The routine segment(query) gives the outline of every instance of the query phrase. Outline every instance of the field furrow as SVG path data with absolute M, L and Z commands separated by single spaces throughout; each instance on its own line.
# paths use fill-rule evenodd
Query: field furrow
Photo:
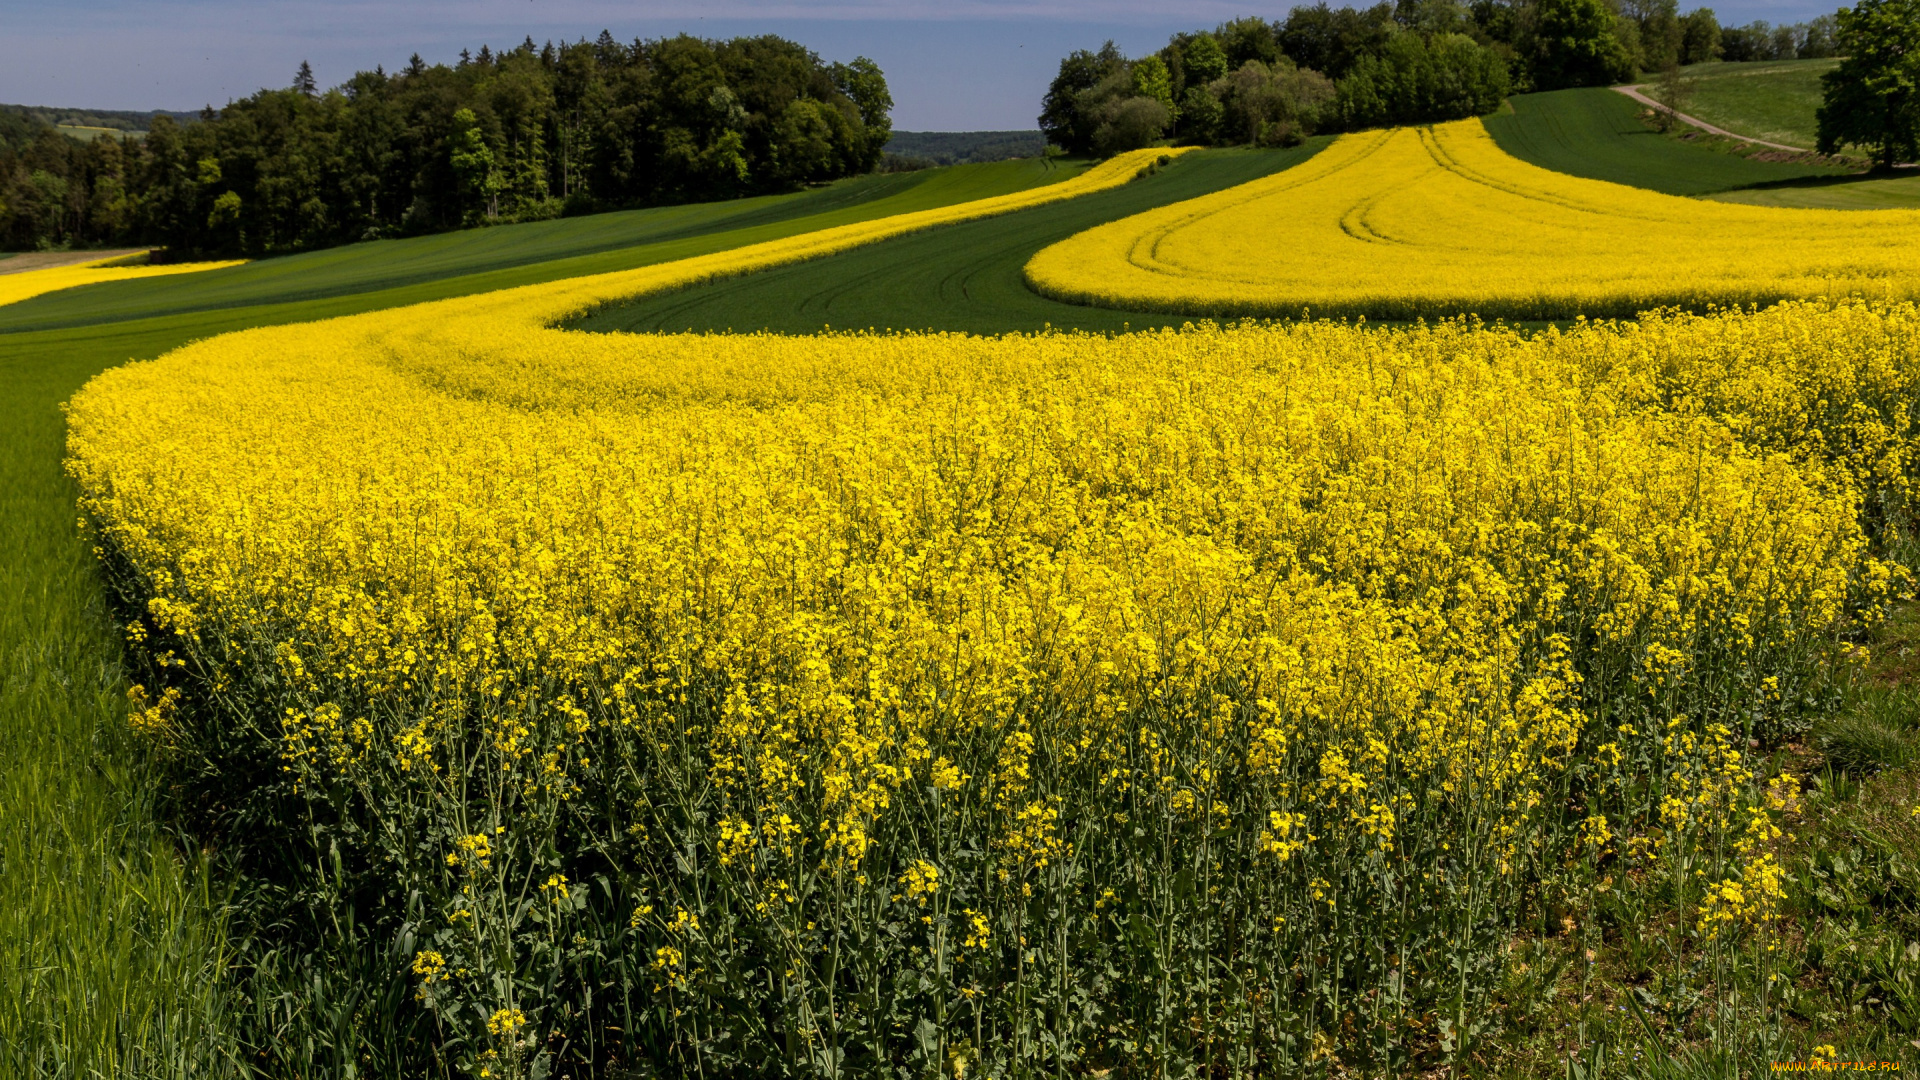
M 1693 310 L 1817 297 L 1910 298 L 1920 289 L 1920 212 L 1787 210 L 1704 202 L 1549 172 L 1507 156 L 1476 121 L 1346 137 L 1305 165 L 1277 176 L 1095 228 L 1036 254 L 1026 271 L 1034 289 L 1059 301 L 1212 317 L 1299 315 L 1409 319 L 1467 314 L 1524 321 L 1631 315 L 1669 305 Z

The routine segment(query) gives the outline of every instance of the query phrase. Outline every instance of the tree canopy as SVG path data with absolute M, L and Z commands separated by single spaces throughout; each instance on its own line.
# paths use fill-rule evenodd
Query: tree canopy
M 1537 8 L 1533 70 L 1535 87 L 1544 90 L 1612 83 L 1631 79 L 1635 72 L 1635 61 L 1618 35 L 1612 32 L 1616 15 L 1603 0 L 1540 0 Z
M 1191 142 L 1290 145 L 1315 132 L 1462 118 L 1492 111 L 1511 89 L 1508 48 L 1475 33 L 1474 17 L 1454 0 L 1402 0 L 1365 9 L 1329 7 L 1326 3 L 1297 7 L 1280 23 L 1249 16 L 1221 24 L 1212 30 L 1175 34 L 1160 51 L 1131 61 L 1108 42 L 1098 52 L 1076 51 L 1063 60 L 1043 104 L 1040 125 L 1052 143 L 1075 153 L 1112 153 L 1171 136 Z

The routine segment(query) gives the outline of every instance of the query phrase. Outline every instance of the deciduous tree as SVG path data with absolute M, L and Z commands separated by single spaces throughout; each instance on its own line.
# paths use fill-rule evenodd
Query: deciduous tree
M 1836 41 L 1844 60 L 1823 76 L 1824 100 L 1817 114 L 1819 150 L 1832 154 L 1848 143 L 1867 149 L 1878 167 L 1889 168 L 1897 162 L 1920 156 L 1920 0 L 1861 0 L 1852 7 L 1839 10 Z
M 1541 90 L 1610 84 L 1633 78 L 1634 58 L 1622 43 L 1616 30 L 1614 13 L 1603 0 L 1541 0 L 1537 6 L 1533 74 L 1536 87 Z

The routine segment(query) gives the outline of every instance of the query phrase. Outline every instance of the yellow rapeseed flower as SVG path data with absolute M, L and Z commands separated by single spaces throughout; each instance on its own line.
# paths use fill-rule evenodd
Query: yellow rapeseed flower
M 1627 316 L 1662 306 L 1736 305 L 1815 297 L 1913 298 L 1920 295 L 1920 212 L 1783 209 L 1703 201 L 1553 172 L 1513 158 L 1498 147 L 1477 118 L 1439 125 L 1350 134 L 1299 166 L 1247 184 L 1102 225 L 1043 250 L 1027 265 L 1028 278 L 1041 293 L 1076 302 L 1209 316 L 1255 315 L 1410 318 L 1472 313 L 1485 318 L 1548 319 L 1581 315 Z

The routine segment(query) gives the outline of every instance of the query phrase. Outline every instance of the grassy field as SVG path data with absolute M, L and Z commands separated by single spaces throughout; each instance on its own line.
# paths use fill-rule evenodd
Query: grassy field
M 1034 294 L 1023 281 L 1022 268 L 1036 251 L 1085 229 L 1148 209 L 1230 187 L 1293 166 L 1323 148 L 1329 140 L 1319 139 L 1287 151 L 1214 150 L 1185 154 L 1153 175 L 1113 191 L 917 235 L 778 270 L 733 279 L 610 308 L 569 325 L 582 330 L 647 332 L 764 330 L 807 334 L 824 328 L 938 330 L 986 333 L 1039 330 L 1049 326 L 1107 331 L 1181 325 L 1184 319 L 1063 304 Z
M 1851 168 L 1817 162 L 1768 160 L 1776 154 L 1743 152 L 1735 142 L 1686 129 L 1660 134 L 1641 119 L 1639 106 L 1619 93 L 1596 88 L 1517 96 L 1499 113 L 1484 120 L 1499 147 L 1513 156 L 1555 171 L 1675 194 L 1758 205 L 1841 209 L 1894 209 L 1920 206 L 1920 183 L 1911 177 L 1873 177 Z M 1706 65 L 1696 70 L 1711 72 L 1720 67 L 1784 69 L 1780 79 L 1790 88 L 1809 71 L 1830 61 L 1795 61 L 1778 64 Z M 1740 84 L 1730 75 L 1722 80 L 1759 98 L 1753 86 L 1773 84 L 1771 79 L 1750 79 Z M 1699 117 L 1735 130 L 1743 130 L 1697 110 Z
M 1802 180 L 1775 185 L 1764 185 L 1713 194 L 1709 197 L 1716 200 L 1769 206 L 1873 210 L 1878 209 L 1904 209 L 1920 206 L 1920 176 L 1907 175 Z
M 1797 147 L 1813 148 L 1817 140 L 1815 116 L 1822 99 L 1821 76 L 1837 64 L 1833 59 L 1699 64 L 1682 70 L 1692 89 L 1679 110 L 1734 133 Z M 1650 97 L 1664 102 L 1657 79 L 1642 89 Z
M 147 356 L 241 320 L 169 328 L 45 335 L 0 341 L 0 477 L 0 734 L 9 750 L 0 760 L 0 941 L 0 1070 L 12 1075 L 219 1075 L 226 1056 L 224 954 L 216 891 L 199 864 L 184 860 L 155 821 L 152 777 L 122 740 L 126 703 L 117 636 L 106 619 L 95 559 L 75 535 L 73 490 L 60 471 L 65 429 L 58 406 L 90 376 L 131 356 Z
M 1592 88 L 1516 96 L 1509 108 L 1485 119 L 1486 127 L 1498 145 L 1509 154 L 1542 167 L 1582 177 L 1642 187 L 1674 195 L 1698 196 L 1763 185 L 1846 176 L 1846 169 L 1824 165 L 1760 161 L 1658 133 L 1640 120 L 1640 106 L 1611 90 Z
M 119 129 L 97 126 L 56 124 L 56 130 L 60 133 L 79 140 L 90 142 L 100 138 L 118 138 L 127 137 L 142 139 L 146 133 L 142 131 L 126 131 Z

